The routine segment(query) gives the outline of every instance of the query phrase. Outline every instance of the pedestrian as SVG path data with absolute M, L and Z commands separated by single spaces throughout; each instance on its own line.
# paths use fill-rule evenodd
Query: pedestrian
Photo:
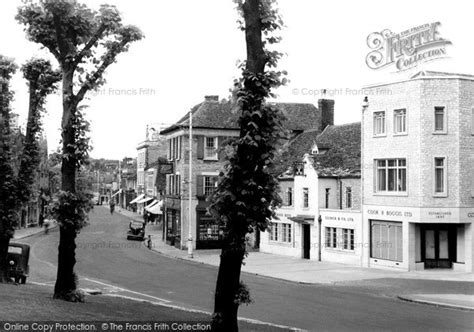
M 152 247 L 152 242 L 151 235 L 148 235 L 147 245 L 148 249 L 150 249 L 151 251 Z
M 110 206 L 110 213 L 113 214 L 114 212 L 115 206 L 115 202 L 113 201 L 111 201 Z

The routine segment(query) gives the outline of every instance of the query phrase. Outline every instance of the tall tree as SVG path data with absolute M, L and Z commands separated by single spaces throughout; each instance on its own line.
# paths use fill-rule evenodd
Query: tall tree
M 42 59 L 31 59 L 21 68 L 24 77 L 27 81 L 29 89 L 29 106 L 26 133 L 23 144 L 23 148 L 20 160 L 20 166 L 16 182 L 17 196 L 19 205 L 24 205 L 28 203 L 33 194 L 33 186 L 39 168 L 40 160 L 40 156 L 39 135 L 41 131 L 41 115 L 44 110 L 44 106 L 47 96 L 56 90 L 56 84 L 60 81 L 61 77 L 59 72 L 53 70 L 49 61 Z
M 210 211 L 220 223 L 223 231 L 223 244 L 216 286 L 214 311 L 212 325 L 213 331 L 238 331 L 237 315 L 239 305 L 250 301 L 248 289 L 240 279 L 241 268 L 246 252 L 246 235 L 254 231 L 266 230 L 270 219 L 275 216 L 275 209 L 281 202 L 278 192 L 278 181 L 271 171 L 276 151 L 279 141 L 285 137 L 285 132 L 282 127 L 283 114 L 264 102 L 266 98 L 274 96 L 270 90 L 285 83 L 285 72 L 274 71 L 281 53 L 265 48 L 281 39 L 273 35 L 282 25 L 274 0 L 235 0 L 239 11 L 243 18 L 241 29 L 245 31 L 247 50 L 247 60 L 241 65 L 242 77 L 237 83 L 235 93 L 238 105 L 241 109 L 239 138 L 232 143 L 233 153 L 229 156 L 224 170 L 220 175 L 217 188 L 211 199 Z
M 54 210 L 60 226 L 60 240 L 58 250 L 58 266 L 57 277 L 53 297 L 70 301 L 82 301 L 81 295 L 76 291 L 77 281 L 74 271 L 75 261 L 75 241 L 78 231 L 84 226 L 87 213 L 86 198 L 76 193 L 76 170 L 87 160 L 89 148 L 86 135 L 87 129 L 79 105 L 88 92 L 100 86 L 105 82 L 104 73 L 109 66 L 116 61 L 119 54 L 127 51 L 131 43 L 140 40 L 143 36 L 139 29 L 133 26 L 122 24 L 120 15 L 115 6 L 102 5 L 98 11 L 91 9 L 75 0 L 61 1 L 41 0 L 37 2 L 30 1 L 18 9 L 17 20 L 24 25 L 27 36 L 31 41 L 41 44 L 51 52 L 59 63 L 62 75 L 62 93 L 63 113 L 61 126 L 62 130 L 62 147 L 61 190 Z
M 7 268 L 8 266 L 7 257 L 8 247 L 18 220 L 15 209 L 16 203 L 15 177 L 14 176 L 11 146 L 13 142 L 10 125 L 10 103 L 14 95 L 10 90 L 10 81 L 17 68 L 13 60 L 0 55 L 0 282 L 8 282 Z

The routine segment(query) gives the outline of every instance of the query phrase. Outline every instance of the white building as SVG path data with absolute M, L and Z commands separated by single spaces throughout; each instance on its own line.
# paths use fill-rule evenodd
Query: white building
M 407 80 L 391 83 L 368 86 L 369 103 L 363 112 L 362 128 L 363 166 L 363 226 L 365 238 L 370 245 L 364 250 L 363 265 L 371 267 L 382 266 L 411 270 L 434 268 L 449 268 L 460 271 L 473 272 L 474 175 L 474 76 L 431 72 L 421 72 Z M 378 91 L 387 92 L 382 95 Z
M 343 125 L 328 125 L 322 133 L 317 130 L 310 130 L 300 135 L 288 145 L 287 165 L 292 167 L 280 177 L 280 182 L 283 205 L 277 212 L 278 219 L 273 221 L 268 231 L 261 233 L 260 251 L 320 261 L 330 261 L 360 266 L 362 262 L 362 237 L 360 203 L 361 182 L 360 177 L 360 123 Z

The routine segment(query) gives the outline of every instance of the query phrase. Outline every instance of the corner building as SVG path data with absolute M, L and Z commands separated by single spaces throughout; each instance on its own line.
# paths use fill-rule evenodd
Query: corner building
M 473 272 L 474 170 L 474 76 L 433 72 L 421 72 L 406 80 L 397 82 L 366 87 L 369 103 L 363 110 L 362 127 L 363 229 L 365 242 L 362 265 L 372 267 L 382 266 L 410 270 L 421 270 L 435 268 L 452 269 L 456 271 Z

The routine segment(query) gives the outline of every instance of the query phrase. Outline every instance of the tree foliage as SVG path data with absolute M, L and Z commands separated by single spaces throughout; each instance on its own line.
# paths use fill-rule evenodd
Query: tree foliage
M 280 111 L 264 101 L 273 96 L 272 90 L 286 82 L 286 72 L 276 70 L 277 63 L 282 54 L 271 48 L 272 44 L 278 43 L 281 38 L 274 34 L 283 26 L 274 0 L 236 0 L 237 8 L 242 17 L 240 27 L 245 33 L 247 48 L 247 60 L 239 65 L 243 76 L 235 82 L 236 103 L 241 112 L 239 120 L 240 130 L 239 138 L 232 143 L 232 153 L 228 156 L 224 171 L 220 173 L 217 189 L 211 198 L 210 211 L 220 224 L 223 231 L 223 245 L 216 290 L 213 320 L 213 331 L 237 331 L 237 311 L 240 303 L 248 303 L 250 299 L 248 289 L 240 280 L 241 266 L 246 253 L 246 235 L 251 232 L 267 229 L 269 222 L 275 215 L 275 209 L 281 202 L 278 192 L 279 185 L 277 179 L 271 172 L 278 143 L 287 136 L 282 124 L 283 117 Z
M 0 55 L 0 282 L 7 282 L 7 259 L 6 259 L 9 242 L 13 236 L 15 227 L 17 223 L 16 208 L 16 201 L 15 178 L 12 166 L 12 153 L 11 148 L 13 141 L 10 125 L 10 115 L 11 111 L 10 104 L 14 95 L 10 90 L 10 80 L 18 68 L 12 59 Z
M 63 111 L 61 127 L 62 133 L 61 191 L 55 201 L 57 205 L 54 209 L 60 225 L 60 239 L 58 257 L 58 271 L 54 297 L 74 301 L 81 301 L 82 297 L 76 293 L 77 279 L 74 272 L 75 260 L 75 240 L 77 233 L 84 225 L 88 206 L 80 192 L 76 194 L 76 180 L 77 170 L 87 161 L 90 148 L 87 133 L 89 125 L 84 119 L 83 108 L 80 104 L 88 92 L 97 88 L 105 83 L 104 75 L 107 68 L 116 61 L 119 54 L 127 51 L 132 43 L 143 38 L 141 31 L 133 25 L 123 25 L 120 14 L 115 6 L 101 5 L 99 10 L 91 9 L 75 0 L 61 1 L 42 0 L 38 1 L 29 0 L 18 9 L 17 20 L 25 26 L 25 31 L 28 39 L 48 49 L 57 60 L 61 68 Z
M 23 150 L 21 154 L 20 166 L 16 185 L 19 204 L 24 204 L 28 202 L 33 193 L 33 187 L 40 161 L 39 135 L 42 129 L 41 124 L 41 116 L 44 111 L 44 107 L 47 96 L 55 91 L 62 75 L 57 71 L 53 70 L 49 61 L 42 59 L 32 59 L 20 68 L 29 87 L 29 108 L 26 132 L 25 138 L 23 144 Z
M 16 72 L 17 67 L 13 60 L 0 55 L 0 120 L 1 124 L 0 129 L 0 228 L 0 236 L 11 238 L 13 235 L 13 231 L 17 219 L 15 210 L 16 204 L 15 176 L 12 166 L 12 153 L 11 148 L 13 140 L 10 125 L 10 116 L 11 112 L 10 103 L 13 98 L 13 94 L 10 90 L 10 82 L 12 75 Z

